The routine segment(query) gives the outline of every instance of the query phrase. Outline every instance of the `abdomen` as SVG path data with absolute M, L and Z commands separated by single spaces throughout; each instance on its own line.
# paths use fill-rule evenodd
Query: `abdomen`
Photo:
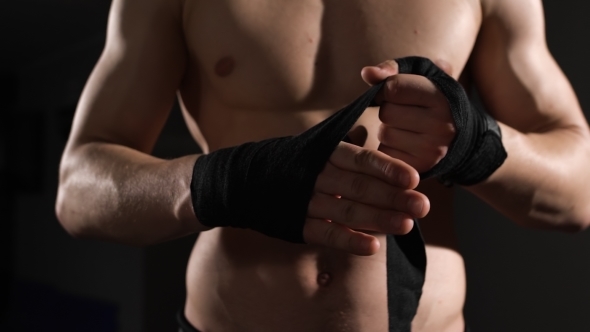
M 367 257 L 356 256 L 317 246 L 292 244 L 270 238 L 251 231 L 225 228 L 208 231 L 201 234 L 193 251 L 187 271 L 187 317 L 201 330 L 210 331 L 387 331 L 387 303 L 384 235 L 379 237 L 382 242 L 380 253 Z M 415 327 L 435 326 L 442 327 L 462 312 L 464 293 L 464 278 L 462 261 L 456 253 L 448 249 L 426 248 L 429 261 L 426 283 Z M 443 331 L 432 329 L 417 329 L 421 331 Z

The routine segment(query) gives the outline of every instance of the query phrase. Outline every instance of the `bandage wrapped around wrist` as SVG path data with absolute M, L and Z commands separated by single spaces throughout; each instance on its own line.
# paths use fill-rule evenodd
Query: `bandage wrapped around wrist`
M 312 128 L 296 136 L 279 137 L 218 150 L 198 158 L 194 168 L 191 190 L 194 211 L 198 219 L 203 225 L 211 227 L 226 226 L 252 229 L 269 236 L 296 243 L 303 243 L 303 227 L 316 180 L 334 150 L 369 104 L 382 86 L 381 84 L 373 87 L 355 101 Z
M 295 243 L 303 243 L 303 227 L 316 179 L 336 147 L 345 137 L 358 118 L 373 101 L 384 82 L 372 87 L 353 102 L 317 125 L 296 136 L 274 138 L 218 150 L 198 158 L 195 164 L 191 184 L 191 193 L 194 211 L 199 221 L 209 227 L 234 227 L 251 229 L 272 237 Z M 387 234 L 387 281 L 389 324 L 389 332 L 410 332 L 412 320 L 416 313 L 424 282 L 426 259 L 424 243 L 417 222 L 409 234 L 401 236 Z
M 429 171 L 420 174 L 422 179 L 436 177 L 448 186 L 454 183 L 467 186 L 479 183 L 486 179 L 503 164 L 507 155 L 502 143 L 500 128 L 495 120 L 490 116 L 476 103 L 472 103 L 467 94 L 459 83 L 436 66 L 429 59 L 420 57 L 408 57 L 396 60 L 399 66 L 399 72 L 424 76 L 434 83 L 437 87 L 447 98 L 456 130 L 456 135 L 443 159 Z
M 234 227 L 251 229 L 272 237 L 295 243 L 303 243 L 303 227 L 316 179 L 336 147 L 345 137 L 356 121 L 368 106 L 373 105 L 373 98 L 383 86 L 383 82 L 370 88 L 355 101 L 312 128 L 296 136 L 280 137 L 218 150 L 198 158 L 194 166 L 191 184 L 191 194 L 195 215 L 203 225 L 211 227 Z M 460 85 L 426 59 L 417 57 L 396 59 L 400 65 L 399 72 L 426 76 L 434 82 L 448 99 L 458 133 L 446 156 L 432 169 L 422 174 L 423 178 L 436 176 L 443 180 L 463 184 L 475 183 L 485 178 L 499 166 L 505 157 L 505 152 L 497 147 L 500 137 L 499 129 L 493 120 L 489 124 L 485 115 L 475 115 L 467 97 Z M 424 244 L 417 222 L 414 227 L 406 236 L 387 235 L 387 294 L 390 332 L 409 332 L 422 292 L 426 267 L 426 257 Z

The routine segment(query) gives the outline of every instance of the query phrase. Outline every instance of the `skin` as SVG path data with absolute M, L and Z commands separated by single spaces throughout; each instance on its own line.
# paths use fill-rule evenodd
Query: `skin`
M 74 236 L 144 246 L 201 231 L 187 268 L 187 300 L 184 314 L 192 324 L 203 331 L 385 331 L 387 327 L 384 233 L 404 234 L 411 229 L 410 217 L 419 218 L 427 245 L 428 266 L 424 291 L 412 331 L 462 331 L 465 276 L 452 225 L 452 191 L 431 180 L 418 183 L 418 174 L 442 159 L 454 134 L 447 104 L 429 81 L 414 75 L 398 75 L 395 62 L 385 60 L 411 55 L 427 56 L 466 87 L 475 83 L 490 114 L 499 121 L 509 158 L 487 181 L 466 188 L 522 226 L 569 231 L 583 231 L 590 222 L 587 188 L 590 176 L 584 169 L 590 161 L 590 134 L 574 92 L 546 48 L 541 4 L 538 0 L 358 1 L 259 1 L 255 5 L 246 1 L 152 0 L 114 0 L 111 13 L 106 47 L 81 97 L 68 144 L 62 159 L 56 213 L 64 228 Z M 224 228 L 207 229 L 198 222 L 191 207 L 189 184 L 197 154 L 168 161 L 149 156 L 176 96 L 180 97 L 187 125 L 205 153 L 246 142 L 300 133 L 328 116 L 383 78 L 389 80 L 380 97 L 381 108 L 367 109 L 350 133 L 355 145 L 341 142 L 318 177 L 304 229 L 305 245 L 291 244 L 247 230 Z

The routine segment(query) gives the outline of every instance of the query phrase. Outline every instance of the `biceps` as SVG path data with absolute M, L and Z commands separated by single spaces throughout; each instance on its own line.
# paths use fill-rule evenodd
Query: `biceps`
M 491 114 L 498 120 L 522 132 L 538 132 L 560 127 L 578 126 L 585 121 L 573 89 L 550 53 L 545 42 L 544 27 L 541 8 L 533 7 L 537 10 L 524 11 L 528 17 L 521 17 L 513 11 L 503 16 L 491 16 L 485 20 L 472 57 L 471 69 L 483 100 Z
M 173 104 L 176 90 L 183 76 L 186 58 L 182 34 L 173 17 L 169 16 L 163 11 L 159 14 L 149 11 L 159 0 L 145 0 L 147 8 L 134 12 L 136 0 L 115 0 L 110 15 L 108 39 L 105 49 L 86 85 L 78 106 L 69 143 L 69 147 L 93 141 L 102 141 L 124 145 L 145 152 L 151 151 Z

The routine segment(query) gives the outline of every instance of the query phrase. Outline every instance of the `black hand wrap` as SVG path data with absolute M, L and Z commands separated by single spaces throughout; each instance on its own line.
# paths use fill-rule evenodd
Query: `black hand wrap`
M 355 101 L 319 124 L 297 136 L 275 138 L 219 150 L 200 157 L 195 164 L 191 186 L 191 192 L 195 214 L 201 223 L 210 227 L 227 226 L 252 229 L 269 236 L 297 243 L 303 243 L 303 227 L 316 179 L 336 147 L 371 102 L 384 83 L 372 87 Z M 410 331 L 412 320 L 416 312 L 424 281 L 426 258 L 424 244 L 417 223 L 412 231 L 404 236 L 387 235 L 387 280 L 389 321 L 390 331 L 401 332 Z
M 397 60 L 400 73 L 406 73 L 424 76 L 434 83 L 447 98 L 456 129 L 456 135 L 447 152 L 446 156 L 430 170 L 421 174 L 421 178 L 437 177 L 444 183 L 448 185 L 455 183 L 462 185 L 471 185 L 476 184 L 486 179 L 503 164 L 507 155 L 502 143 L 500 129 L 496 121 L 475 103 L 471 103 L 465 91 L 459 83 L 436 66 L 428 59 L 420 57 L 408 57 Z
M 376 94 L 383 86 L 383 82 L 372 87 L 355 101 L 322 122 L 297 136 L 281 137 L 219 150 L 200 157 L 195 164 L 191 186 L 191 192 L 195 214 L 202 224 L 210 227 L 227 226 L 252 229 L 269 236 L 296 243 L 303 243 L 303 227 L 316 179 L 333 151 L 367 107 L 371 105 Z M 436 176 L 459 183 L 470 182 L 488 174 L 475 169 L 487 157 L 476 151 L 478 147 L 486 149 L 500 136 L 489 129 L 484 116 L 471 116 L 471 107 L 460 85 L 437 68 L 427 59 L 412 57 L 395 60 L 400 64 L 398 72 L 423 75 L 432 80 L 448 98 L 457 128 L 457 135 L 446 157 L 430 171 L 424 173 L 421 177 Z M 387 278 L 389 331 L 402 332 L 410 331 L 422 291 L 426 266 L 426 255 L 423 241 L 417 222 L 411 232 L 403 236 L 387 235 Z M 480 137 L 482 133 L 493 138 L 478 139 L 478 144 L 471 144 L 471 140 Z M 464 172 L 476 172 L 477 176 L 464 175 Z M 477 126 L 477 131 L 468 126 Z
M 203 225 L 211 227 L 226 226 L 252 229 L 269 236 L 297 243 L 304 243 L 302 233 L 309 203 L 317 177 L 325 165 L 333 151 L 373 99 L 382 84 L 371 88 L 364 94 L 352 103 L 317 125 L 297 136 L 281 137 L 219 150 L 200 157 L 195 164 L 191 186 L 191 191 L 195 213 L 198 219 Z

